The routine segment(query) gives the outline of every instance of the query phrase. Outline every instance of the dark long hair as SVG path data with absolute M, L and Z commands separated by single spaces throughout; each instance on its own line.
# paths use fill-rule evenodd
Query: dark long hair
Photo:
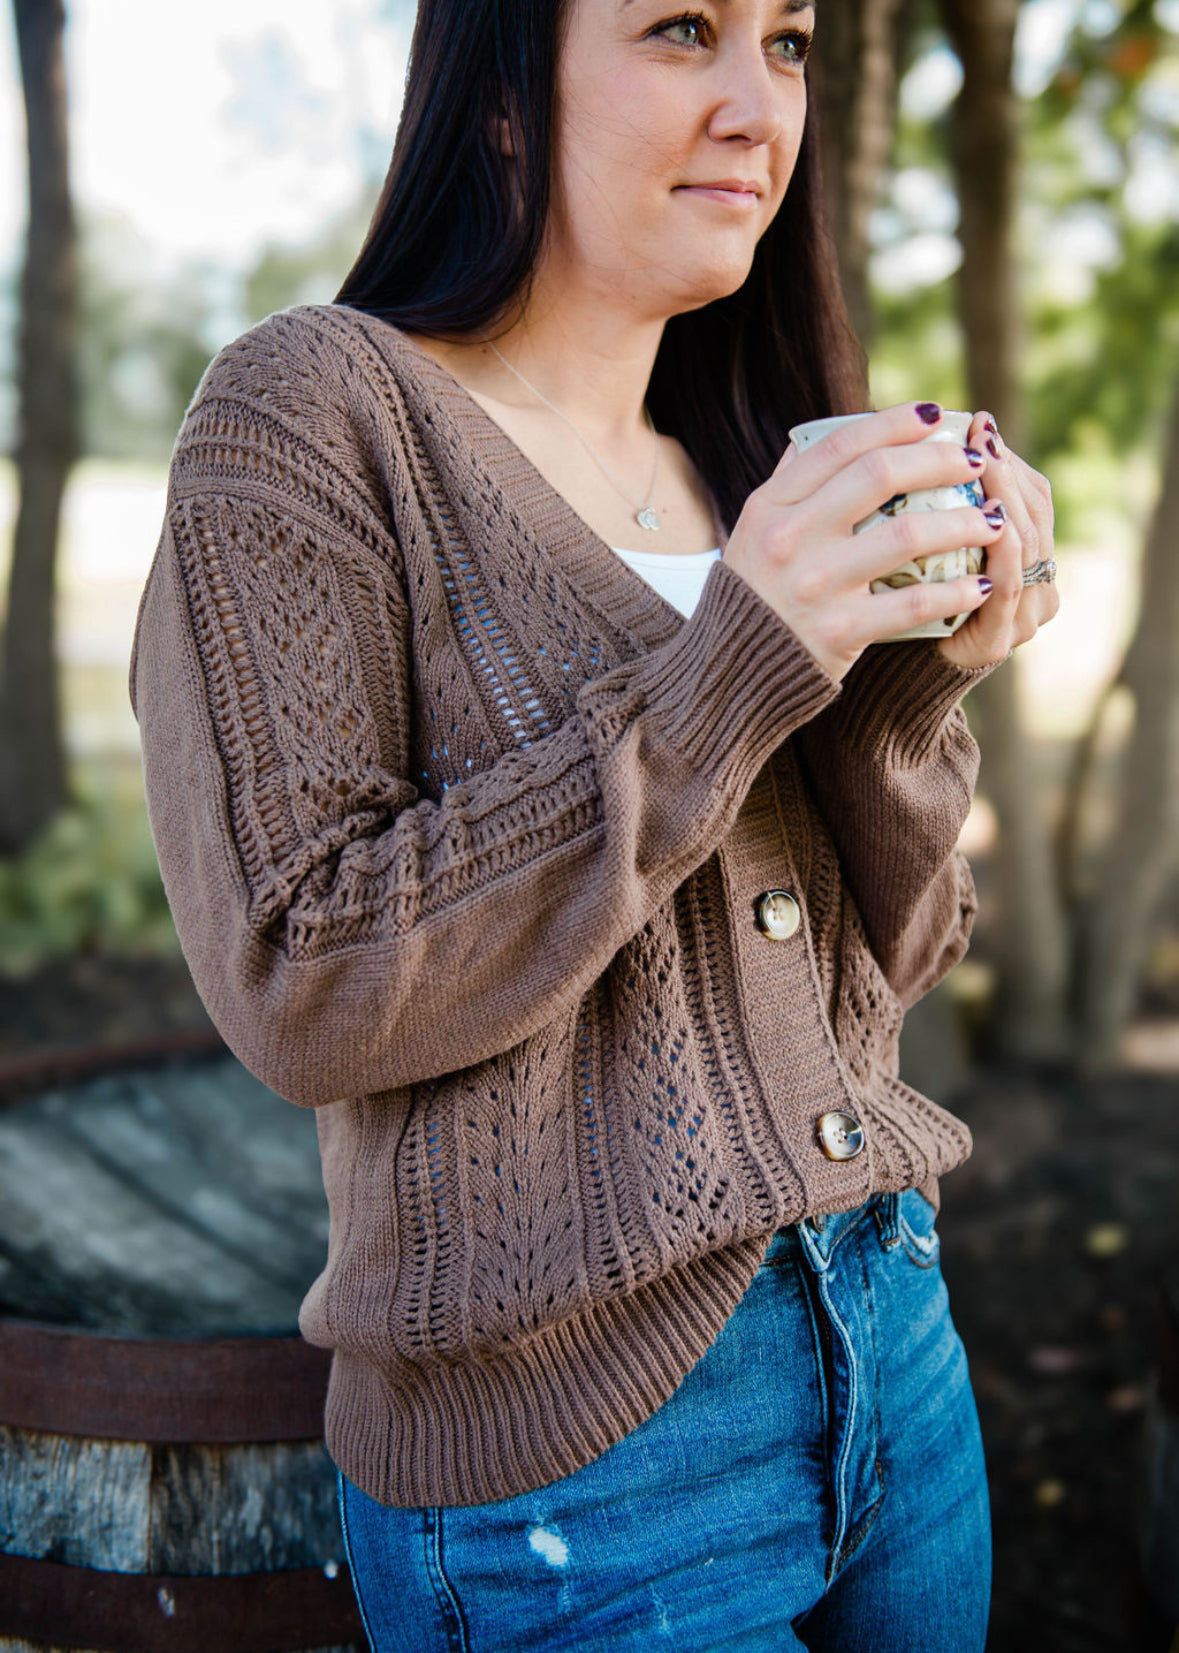
M 400 125 L 389 169 L 364 245 L 334 300 L 425 336 L 454 339 L 495 331 L 527 294 L 549 212 L 557 62 L 564 0 L 420 0 Z M 791 424 L 867 406 L 863 354 L 847 317 L 833 247 L 824 226 L 816 99 L 810 96 L 800 155 L 782 206 L 757 247 L 749 275 L 739 291 L 667 321 L 654 366 L 647 399 L 657 427 L 680 440 L 713 492 L 722 520 L 731 529 L 749 493 L 770 474 L 786 445 Z M 501 154 L 500 127 L 506 117 L 514 160 Z

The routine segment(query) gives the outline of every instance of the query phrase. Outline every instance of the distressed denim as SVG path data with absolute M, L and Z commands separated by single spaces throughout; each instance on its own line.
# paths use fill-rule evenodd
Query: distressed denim
M 535 1492 L 472 1507 L 385 1507 L 339 1476 L 341 1520 L 356 1589 L 373 1653 L 685 1653 L 775 1653 L 801 1648 L 837 1653 L 982 1653 L 990 1589 L 990 1526 L 982 1446 L 963 1346 L 950 1318 L 932 1206 L 913 1190 L 874 1197 L 857 1210 L 779 1230 L 752 1285 L 711 1349 L 658 1411 L 590 1464 Z

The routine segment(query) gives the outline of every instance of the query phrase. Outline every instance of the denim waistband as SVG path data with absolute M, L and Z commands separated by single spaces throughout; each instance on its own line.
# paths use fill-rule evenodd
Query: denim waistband
M 772 1236 L 765 1257 L 766 1264 L 788 1256 L 801 1254 L 817 1268 L 823 1268 L 840 1241 L 869 1217 L 875 1215 L 884 1235 L 895 1222 L 896 1195 L 874 1193 L 861 1205 L 849 1211 L 812 1216 L 777 1230 Z

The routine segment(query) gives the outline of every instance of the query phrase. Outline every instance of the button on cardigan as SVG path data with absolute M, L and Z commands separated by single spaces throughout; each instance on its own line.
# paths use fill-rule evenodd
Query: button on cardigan
M 958 841 L 979 759 L 959 701 L 974 680 L 924 641 L 869 647 L 840 685 L 728 564 L 717 562 L 686 620 L 592 532 L 451 376 L 388 323 L 341 305 L 300 305 L 268 317 L 216 354 L 197 388 L 172 453 L 164 526 L 140 605 L 130 676 L 152 832 L 174 921 L 197 989 L 230 1048 L 267 1086 L 316 1112 L 331 1222 L 327 1262 L 300 1310 L 304 1336 L 334 1351 L 326 1414 L 328 1451 L 354 1483 L 385 1504 L 472 1504 L 537 1488 L 586 1464 L 657 1409 L 709 1347 L 750 1283 L 775 1228 L 916 1184 L 927 1190 L 970 1151 L 966 1127 L 897 1077 L 901 1015 L 964 954 L 977 901 Z M 844 1161 L 827 1157 L 818 1122 L 836 1112 L 862 1123 L 864 1150 Z M 801 913 L 795 935 L 773 940 L 758 923 L 758 903 L 769 890 L 785 892 Z

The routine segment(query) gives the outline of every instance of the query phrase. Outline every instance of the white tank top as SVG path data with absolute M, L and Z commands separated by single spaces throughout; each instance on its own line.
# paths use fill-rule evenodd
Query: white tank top
M 703 553 L 678 554 L 635 551 L 613 548 L 618 555 L 668 602 L 687 617 L 691 615 L 698 602 L 711 567 L 722 556 L 719 548 Z

